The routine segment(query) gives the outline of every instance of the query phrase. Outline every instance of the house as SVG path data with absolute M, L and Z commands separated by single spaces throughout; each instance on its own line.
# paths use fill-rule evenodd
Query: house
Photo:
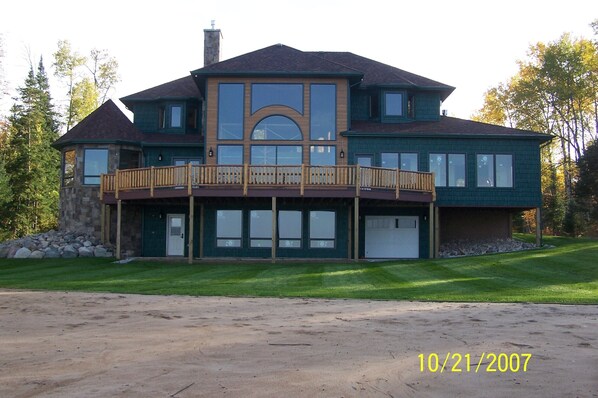
M 519 211 L 541 207 L 540 146 L 551 138 L 539 133 L 480 123 L 441 115 L 441 103 L 453 92 L 454 87 L 348 52 L 306 52 L 278 44 L 219 62 L 220 30 L 205 29 L 204 66 L 179 79 L 125 97 L 120 100 L 134 115 L 133 123 L 109 100 L 53 144 L 62 153 L 61 228 L 92 232 L 117 246 L 117 257 L 123 252 L 144 256 L 232 257 L 279 258 L 435 258 L 440 243 L 457 239 L 511 237 L 511 217 Z

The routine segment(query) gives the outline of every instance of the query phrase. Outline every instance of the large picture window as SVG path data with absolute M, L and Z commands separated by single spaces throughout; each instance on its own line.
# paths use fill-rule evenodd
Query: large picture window
M 433 172 L 435 177 L 435 186 L 443 187 L 446 186 L 446 154 L 432 153 L 429 156 L 429 172 Z
M 217 210 L 216 229 L 216 237 L 217 235 L 216 243 L 217 247 L 234 248 L 241 247 L 242 237 L 242 210 Z
M 512 155 L 477 154 L 477 187 L 513 187 Z
M 310 140 L 336 140 L 336 85 L 330 84 L 311 84 L 310 102 L 311 106 L 310 111 Z
M 310 211 L 310 223 L 309 230 L 310 248 L 335 248 L 336 213 L 333 211 Z
M 217 163 L 220 165 L 243 165 L 243 145 L 218 145 Z
M 219 84 L 218 111 L 218 139 L 225 140 L 239 140 L 243 139 L 244 98 L 244 84 L 228 84 Z
M 286 106 L 302 114 L 303 112 L 303 84 L 267 84 L 257 83 L 252 85 L 252 95 L 251 112 L 252 114 L 265 107 L 276 105 Z
M 336 146 L 322 146 L 316 145 L 314 146 L 310 146 L 310 165 L 315 166 L 327 166 L 336 165 Z
M 277 115 L 273 116 L 267 117 L 259 122 L 255 127 L 252 133 L 251 140 L 302 140 L 302 135 L 299 126 L 291 119 L 284 116 Z
M 87 185 L 100 185 L 100 175 L 108 172 L 108 149 L 84 149 L 84 172 L 83 183 Z
M 302 212 L 294 210 L 280 210 L 278 216 L 278 232 L 279 236 L 278 245 L 281 248 L 301 248 L 302 236 Z
M 64 152 L 63 157 L 63 162 L 62 185 L 63 187 L 72 186 L 74 182 L 75 169 L 76 159 L 75 150 L 69 150 Z
M 260 145 L 253 145 L 251 148 L 251 164 L 256 165 L 301 165 L 302 161 L 302 146 L 286 146 L 282 145 L 278 146 Z
M 272 248 L 272 210 L 252 210 L 250 213 L 250 247 L 257 248 Z

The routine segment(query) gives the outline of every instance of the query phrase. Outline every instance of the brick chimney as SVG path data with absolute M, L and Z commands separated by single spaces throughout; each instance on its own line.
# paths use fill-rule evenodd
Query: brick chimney
M 222 36 L 220 29 L 215 29 L 215 22 L 213 19 L 211 22 L 211 29 L 204 29 L 204 66 L 219 62 L 220 54 L 220 40 Z

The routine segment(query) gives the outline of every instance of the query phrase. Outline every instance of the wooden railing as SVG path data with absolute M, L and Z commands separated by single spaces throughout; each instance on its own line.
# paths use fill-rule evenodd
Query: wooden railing
M 246 164 L 241 166 L 203 165 L 188 164 L 183 166 L 173 166 L 118 170 L 113 174 L 105 174 L 101 176 L 100 190 L 102 198 L 105 193 L 114 193 L 117 199 L 121 191 L 148 190 L 153 198 L 155 189 L 170 188 L 186 189 L 190 196 L 194 187 L 225 186 L 242 187 L 246 196 L 249 187 L 271 187 L 275 188 L 290 187 L 299 188 L 302 196 L 306 188 L 355 188 L 355 195 L 359 197 L 362 190 L 380 189 L 394 191 L 397 200 L 402 190 L 431 193 L 435 193 L 433 173 L 371 167 L 363 167 L 358 165 L 340 166 L 312 166 L 308 165 L 286 166 L 263 166 Z

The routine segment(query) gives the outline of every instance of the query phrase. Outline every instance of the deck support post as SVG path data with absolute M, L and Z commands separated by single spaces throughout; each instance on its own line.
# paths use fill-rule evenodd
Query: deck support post
M 188 248 L 188 263 L 192 265 L 193 259 L 194 237 L 194 197 L 192 194 L 189 198 L 189 217 Z
M 347 206 L 349 211 L 348 212 L 348 228 L 347 226 L 348 242 L 347 248 L 348 252 L 347 255 L 348 260 L 351 260 L 352 256 L 352 214 L 350 206 Z
M 435 244 L 434 240 L 435 236 L 435 230 L 434 232 L 435 227 L 434 218 L 434 203 L 430 201 L 429 206 L 428 218 L 429 226 L 429 258 L 434 258 L 435 252 Z
M 277 232 L 277 199 L 276 197 L 272 197 L 272 260 L 273 264 L 276 260 Z
M 106 233 L 105 228 L 106 230 L 106 206 L 104 203 L 100 203 L 100 240 L 102 244 L 106 243 L 105 239 Z
M 541 247 L 542 245 L 542 226 L 541 207 L 537 207 L 536 210 L 536 242 L 535 242 L 537 247 Z
M 116 251 L 115 256 L 117 260 L 121 260 L 121 229 L 122 223 L 121 225 L 122 215 L 122 200 L 119 199 L 117 202 L 117 221 L 116 242 Z
M 353 241 L 354 247 L 354 261 L 358 261 L 359 259 L 359 196 L 354 197 L 354 227 L 353 225 L 354 231 L 354 243 Z
M 111 229 L 111 209 L 112 209 L 110 205 L 106 205 L 106 223 L 105 234 L 105 238 L 104 238 L 106 243 L 110 243 Z
M 439 257 L 440 235 L 440 219 L 439 208 L 440 207 L 436 206 L 434 208 L 435 212 L 434 217 L 434 230 L 435 234 L 434 241 L 434 258 L 438 258 Z
M 203 258 L 204 254 L 203 240 L 204 234 L 204 205 L 202 202 L 200 205 L 200 218 L 199 239 L 199 259 Z

